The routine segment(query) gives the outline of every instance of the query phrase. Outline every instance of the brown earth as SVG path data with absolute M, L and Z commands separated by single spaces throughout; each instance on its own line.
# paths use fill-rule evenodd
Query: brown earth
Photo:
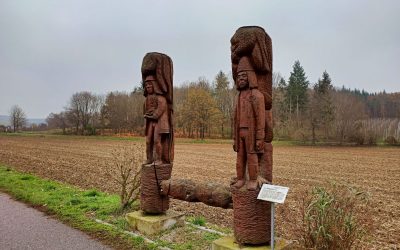
M 320 147 L 298 146 L 274 146 L 274 183 L 290 188 L 285 205 L 277 205 L 277 234 L 289 239 L 295 239 L 293 224 L 300 219 L 295 216 L 299 211 L 298 199 L 305 190 L 309 190 L 314 186 L 323 186 L 332 181 L 346 183 L 369 193 L 371 198 L 372 219 L 376 227 L 371 237 L 366 238 L 362 245 L 366 249 L 400 249 L 400 148 L 386 147 Z M 14 136 L 0 136 L 0 162 L 14 167 L 19 170 L 36 174 L 40 176 L 72 184 L 84 188 L 95 188 L 105 191 L 114 193 L 118 192 L 118 187 L 107 175 L 108 169 L 112 167 L 112 150 L 116 148 L 131 145 L 135 142 L 124 140 L 112 140 L 75 137 L 36 137 Z M 235 174 L 235 155 L 230 144 L 191 144 L 178 142 L 175 147 L 175 158 L 172 178 L 187 178 L 203 182 L 210 181 L 222 183 L 229 185 L 230 180 Z M 203 215 L 208 221 L 221 226 L 231 227 L 232 221 L 232 210 L 211 207 L 198 203 L 190 203 L 173 200 L 171 205 L 172 209 L 186 212 L 190 215 Z

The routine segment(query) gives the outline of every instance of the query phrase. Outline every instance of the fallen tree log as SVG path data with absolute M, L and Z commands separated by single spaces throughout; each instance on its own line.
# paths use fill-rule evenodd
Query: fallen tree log
M 225 208 L 233 208 L 232 201 L 232 195 L 229 187 L 216 183 L 196 183 L 191 180 L 183 179 L 170 179 L 161 181 L 161 190 L 160 195 L 168 196 L 172 198 L 190 202 L 201 202 L 211 206 Z

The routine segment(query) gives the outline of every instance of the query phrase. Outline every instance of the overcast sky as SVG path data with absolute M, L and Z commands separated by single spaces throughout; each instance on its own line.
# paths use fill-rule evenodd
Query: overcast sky
M 383 0 L 297 1 L 236 1 L 232 0 L 188 1 L 148 1 L 54 0 L 0 0 L 0 114 L 7 115 L 12 105 L 19 104 L 30 118 L 44 118 L 51 112 L 60 112 L 74 92 L 85 90 L 100 94 L 115 90 L 128 91 L 139 85 L 141 61 L 145 53 L 154 51 L 166 53 L 172 58 L 174 65 L 174 85 L 187 81 L 193 81 L 203 76 L 212 81 L 219 70 L 230 73 L 230 38 L 239 26 L 252 25 L 262 26 L 273 39 L 274 70 L 288 79 L 295 59 L 300 61 L 311 83 L 315 83 L 325 69 L 330 74 L 334 85 L 362 89 L 371 92 L 398 92 L 400 67 L 400 0 L 387 1 Z

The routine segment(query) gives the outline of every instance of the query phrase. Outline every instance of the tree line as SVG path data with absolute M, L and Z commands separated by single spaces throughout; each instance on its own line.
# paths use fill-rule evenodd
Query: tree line
M 344 87 L 340 88 L 333 87 L 330 75 L 325 71 L 315 83 L 309 82 L 304 69 L 297 60 L 287 80 L 278 73 L 273 73 L 273 112 L 274 134 L 276 140 L 296 140 L 313 143 L 326 142 L 373 144 L 380 140 L 390 139 L 398 141 L 400 137 L 400 93 L 369 93 L 363 90 L 351 90 Z M 57 113 L 51 113 L 47 118 L 48 128 L 60 128 L 64 134 L 69 133 L 84 135 L 125 133 L 143 135 L 143 104 L 144 100 L 142 87 L 137 87 L 131 93 L 114 91 L 103 95 L 97 95 L 90 92 L 79 92 L 72 95 L 64 111 Z M 204 139 L 205 138 L 231 138 L 234 98 L 237 92 L 230 76 L 220 70 L 212 82 L 203 77 L 193 82 L 186 82 L 174 88 L 174 132 L 176 136 Z
M 273 109 L 275 137 L 299 140 L 304 142 L 308 141 L 313 143 L 320 142 L 334 142 L 344 143 L 348 142 L 360 144 L 375 144 L 380 140 L 398 141 L 400 137 L 400 93 L 388 94 L 384 92 L 371 94 L 363 90 L 351 90 L 344 87 L 338 88 L 333 87 L 331 78 L 327 72 L 323 72 L 321 77 L 312 85 L 308 80 L 304 70 L 299 61 L 296 61 L 287 81 L 279 75 L 275 76 L 277 85 L 274 86 L 274 105 Z

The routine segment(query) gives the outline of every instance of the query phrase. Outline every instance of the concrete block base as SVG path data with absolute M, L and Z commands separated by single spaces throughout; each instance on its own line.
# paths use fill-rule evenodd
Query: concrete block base
M 259 246 L 259 245 L 255 246 L 251 245 L 245 245 L 239 246 L 236 242 L 235 244 L 235 239 L 231 236 L 227 236 L 214 241 L 212 244 L 212 250 L 269 250 L 272 248 L 268 245 L 263 245 Z M 277 238 L 275 240 L 275 244 L 274 249 L 277 250 L 286 250 L 290 249 L 290 242 L 287 241 L 283 239 Z
M 147 214 L 140 210 L 141 211 L 137 211 L 130 213 L 126 214 L 126 218 L 128 222 L 132 229 L 136 230 L 143 234 L 148 235 L 153 235 L 158 234 L 165 230 L 169 229 L 176 225 L 177 226 L 184 226 L 184 214 L 177 213 L 169 210 L 164 214 L 155 215 L 151 214 Z

